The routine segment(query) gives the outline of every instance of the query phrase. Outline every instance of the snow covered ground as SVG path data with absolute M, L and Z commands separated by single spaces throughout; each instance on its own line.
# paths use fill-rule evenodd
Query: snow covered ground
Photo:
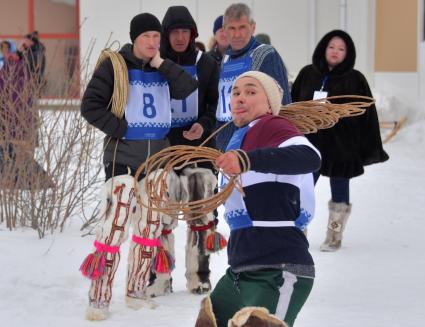
M 425 269 L 424 240 L 425 221 L 424 217 L 425 201 L 425 120 L 405 127 L 385 147 L 391 158 L 388 162 L 366 168 L 366 174 L 352 181 L 351 196 L 353 207 L 341 251 L 334 253 L 321 253 L 319 247 L 325 236 L 327 217 L 327 202 L 330 197 L 328 178 L 321 178 L 317 186 L 317 208 L 316 217 L 309 227 L 308 236 L 316 267 L 317 275 L 312 293 L 296 322 L 296 327 L 389 327 L 425 327 L 425 283 L 422 276 Z M 80 220 L 74 219 L 63 233 L 39 240 L 35 232 L 30 230 L 9 232 L 4 225 L 0 225 L 0 325 L 9 327 L 88 326 L 123 327 L 140 326 L 193 326 L 202 297 L 185 292 L 184 263 L 185 226 L 182 222 L 176 232 L 177 267 L 174 272 L 174 294 L 156 299 L 160 306 L 156 310 L 144 309 L 136 311 L 126 307 L 124 302 L 125 274 L 128 243 L 123 246 L 123 256 L 115 280 L 110 320 L 100 322 L 89 322 L 84 319 L 89 281 L 81 276 L 78 269 L 81 262 L 91 249 L 93 237 L 80 237 Z M 224 252 L 212 256 L 212 283 L 216 283 L 227 267 L 227 258 Z M 219 226 L 222 233 L 229 234 L 223 221 Z

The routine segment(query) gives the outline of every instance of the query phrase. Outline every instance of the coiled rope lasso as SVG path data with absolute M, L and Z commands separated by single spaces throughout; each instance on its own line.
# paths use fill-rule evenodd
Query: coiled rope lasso
M 167 193 L 167 175 L 171 169 L 181 169 L 187 166 L 192 166 L 202 162 L 209 162 L 214 165 L 215 159 L 222 154 L 219 150 L 202 146 L 196 146 L 179 145 L 166 148 L 149 157 L 137 170 L 135 176 L 135 193 L 138 203 L 144 207 L 149 208 L 163 213 L 175 219 L 187 220 L 191 220 L 199 218 L 211 212 L 225 202 L 230 195 L 234 186 L 238 187 L 238 175 L 226 176 L 229 181 L 222 189 L 210 198 L 187 202 L 177 202 L 168 198 Z M 145 203 L 140 195 L 138 182 L 139 175 L 145 170 L 148 177 L 143 179 L 145 191 L 149 203 Z
M 191 220 L 199 218 L 211 212 L 225 202 L 235 187 L 243 194 L 239 175 L 227 175 L 222 173 L 228 181 L 226 185 L 210 198 L 195 201 L 179 202 L 171 200 L 167 195 L 167 174 L 173 169 L 180 169 L 203 162 L 209 162 L 218 170 L 214 161 L 223 153 L 218 150 L 203 146 L 211 138 L 229 123 L 227 123 L 213 133 L 199 146 L 178 145 L 166 148 L 149 157 L 137 170 L 134 179 L 135 194 L 138 202 L 141 206 L 163 213 L 173 218 L 183 220 Z M 293 123 L 304 134 L 313 133 L 321 129 L 331 128 L 339 119 L 363 114 L 366 108 L 370 106 L 375 102 L 372 97 L 348 95 L 329 97 L 324 99 L 298 102 L 283 106 L 279 114 Z M 143 180 L 148 204 L 140 197 L 138 179 L 142 172 L 151 177 Z M 337 100 L 357 99 L 358 101 L 339 104 L 331 103 L 330 100 Z
M 107 58 L 111 61 L 114 75 L 114 83 L 113 92 L 107 108 L 111 107 L 111 111 L 118 119 L 123 119 L 128 99 L 129 89 L 129 81 L 127 65 L 122 55 L 117 52 L 112 50 L 111 48 L 113 44 L 117 43 L 119 49 L 119 43 L 115 40 L 108 48 L 102 50 L 95 67 L 95 71 Z M 114 150 L 112 166 L 112 177 L 115 173 L 115 163 L 116 155 L 119 139 L 116 139 Z M 108 140 L 104 145 L 102 153 L 104 152 L 112 138 L 110 136 Z M 113 187 L 113 183 L 111 183 L 111 191 Z
M 342 118 L 357 116 L 362 115 L 366 109 L 375 103 L 374 99 L 368 96 L 348 95 L 343 95 L 341 96 L 333 96 L 318 100 L 295 102 L 281 107 L 279 115 L 288 119 L 304 134 L 314 133 L 321 129 L 326 129 L 332 127 Z M 330 100 L 344 101 L 353 100 L 355 99 L 358 101 L 342 103 L 331 103 Z
M 108 105 L 108 107 L 111 106 L 111 112 L 118 118 L 122 119 L 124 115 L 126 105 L 128 100 L 129 88 L 129 82 L 127 66 L 124 59 L 121 54 L 109 48 L 102 50 L 97 62 L 95 69 L 97 69 L 104 60 L 109 58 L 112 64 L 114 75 L 114 86 L 112 96 Z

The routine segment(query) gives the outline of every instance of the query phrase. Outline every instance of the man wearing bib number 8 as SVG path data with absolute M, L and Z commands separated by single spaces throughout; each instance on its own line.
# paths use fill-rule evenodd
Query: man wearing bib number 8
M 275 79 L 283 89 L 284 93 L 282 104 L 287 104 L 291 102 L 286 69 L 281 57 L 275 48 L 270 45 L 261 44 L 255 40 L 254 35 L 256 24 L 252 17 L 250 8 L 245 3 L 237 3 L 229 6 L 225 11 L 223 25 L 225 33 L 230 45 L 223 58 L 220 71 L 219 90 L 219 103 L 216 114 L 218 127 L 231 120 L 230 102 L 232 85 L 238 76 L 243 73 L 251 70 L 264 72 Z M 220 150 L 225 151 L 226 147 L 236 128 L 234 124 L 230 123 L 229 125 L 219 132 L 216 138 L 217 146 Z
M 184 6 L 170 6 L 166 12 L 162 22 L 163 32 L 160 50 L 163 57 L 171 60 L 183 66 L 185 70 L 198 80 L 198 89 L 183 100 L 171 99 L 171 128 L 168 138 L 171 145 L 187 145 L 198 146 L 211 134 L 216 122 L 215 115 L 218 99 L 218 83 L 219 71 L 217 62 L 209 55 L 195 49 L 195 39 L 198 35 L 197 26 L 188 9 Z M 206 238 L 211 235 L 215 227 L 214 220 L 216 215 L 210 213 L 198 219 L 189 221 L 187 225 L 187 240 L 185 252 L 187 288 L 190 293 L 201 294 L 207 292 L 211 289 L 209 263 L 210 255 L 206 247 Z M 217 179 L 210 163 L 199 163 L 197 168 L 186 168 L 178 173 L 188 196 L 187 200 L 192 201 L 211 196 L 217 183 Z M 152 275 L 151 284 L 146 291 L 149 296 L 158 296 L 171 291 L 171 273 Z M 164 244 L 170 244 L 169 252 L 173 252 L 174 237 L 172 231 L 177 226 L 177 220 L 164 229 L 161 238 Z M 215 140 L 211 139 L 205 146 L 215 147 Z
M 141 303 L 145 295 L 143 290 L 148 282 L 137 278 L 141 273 L 149 275 L 139 264 L 149 254 L 142 251 L 140 241 L 142 237 L 140 229 L 140 216 L 134 193 L 134 175 L 139 166 L 151 155 L 169 146 L 167 138 L 171 123 L 171 114 L 170 97 L 183 100 L 197 88 L 197 81 L 181 67 L 170 60 L 160 58 L 159 49 L 162 26 L 158 19 L 150 13 L 141 13 L 132 19 L 130 25 L 130 36 L 132 43 L 124 45 L 115 56 L 120 54 L 126 64 L 114 65 L 118 60 L 106 59 L 101 63 L 94 73 L 83 96 L 81 107 L 81 114 L 88 122 L 106 134 L 103 161 L 105 168 L 106 182 L 103 188 L 104 215 L 102 219 L 102 225 L 97 234 L 95 244 L 96 252 L 87 258 L 101 258 L 92 261 L 92 267 L 100 260 L 107 264 L 100 264 L 99 274 L 90 274 L 91 270 L 81 268 L 84 274 L 92 279 L 89 295 L 89 305 L 85 317 L 90 320 L 102 320 L 108 318 L 108 309 L 111 298 L 114 275 L 120 259 L 120 246 L 127 238 L 130 221 L 134 226 L 129 260 L 126 297 L 127 305 L 131 306 L 138 301 Z M 120 119 L 111 112 L 111 100 L 114 88 L 119 83 L 113 78 L 125 69 L 128 70 L 129 87 L 124 117 Z

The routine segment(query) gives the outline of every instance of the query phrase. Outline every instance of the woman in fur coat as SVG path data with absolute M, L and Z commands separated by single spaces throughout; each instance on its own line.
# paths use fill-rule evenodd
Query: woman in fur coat
M 308 137 L 313 144 L 320 150 L 322 157 L 322 167 L 315 175 L 315 183 L 321 174 L 330 178 L 330 182 L 332 198 L 329 202 L 329 209 L 330 213 L 326 240 L 321 247 L 321 251 L 334 251 L 341 248 L 342 234 L 351 210 L 349 195 L 349 183 L 351 178 L 364 174 L 364 166 L 385 161 L 389 158 L 382 145 L 376 108 L 372 104 L 363 115 L 343 119 L 332 128 L 323 130 Z M 354 68 L 356 53 L 352 38 L 345 32 L 341 30 L 333 30 L 325 35 L 318 44 L 313 54 L 312 64 L 306 66 L 301 70 L 292 87 L 292 101 L 302 101 L 340 95 L 359 95 L 373 97 L 366 79 L 363 74 Z

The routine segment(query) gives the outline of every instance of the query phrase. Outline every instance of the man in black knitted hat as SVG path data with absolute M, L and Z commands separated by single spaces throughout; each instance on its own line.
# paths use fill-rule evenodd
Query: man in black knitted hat
M 120 257 L 120 246 L 127 237 L 129 226 L 133 225 L 133 233 L 129 258 L 126 294 L 126 304 L 134 309 L 153 304 L 146 300 L 145 292 L 148 282 L 150 270 L 160 231 L 158 226 L 150 227 L 152 219 L 157 218 L 156 213 L 152 213 L 151 220 L 147 221 L 145 208 L 141 211 L 134 195 L 134 176 L 139 166 L 151 155 L 169 146 L 167 137 L 171 124 L 171 111 L 170 96 L 175 99 L 184 99 L 197 88 L 197 81 L 181 67 L 170 60 L 161 58 L 159 51 L 161 27 L 159 20 L 150 13 L 142 13 L 132 19 L 130 25 L 130 38 L 133 44 L 125 44 L 119 51 L 103 61 L 95 71 L 82 98 L 81 113 L 86 120 L 105 134 L 105 146 L 103 161 L 105 168 L 106 182 L 103 188 L 103 224 L 96 235 L 95 250 L 84 262 L 81 269 L 84 275 L 92 279 L 89 295 L 89 306 L 85 317 L 90 320 L 102 320 L 107 318 L 114 276 Z M 128 70 L 128 86 L 128 97 L 122 108 L 111 100 L 114 91 L 123 92 L 114 85 L 114 75 L 119 76 Z M 123 117 L 114 113 L 124 111 Z

